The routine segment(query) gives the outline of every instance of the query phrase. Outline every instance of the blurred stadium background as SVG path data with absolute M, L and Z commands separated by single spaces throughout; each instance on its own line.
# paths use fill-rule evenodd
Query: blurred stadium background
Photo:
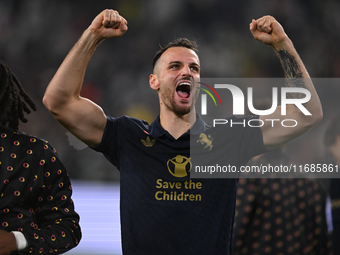
M 279 62 L 270 48 L 254 40 L 249 30 L 251 20 L 269 14 L 275 17 L 283 26 L 302 58 L 311 76 L 317 78 L 339 78 L 340 74 L 340 2 L 333 0 L 294 0 L 282 1 L 246 0 L 242 1 L 230 0 L 118 0 L 114 1 L 64 0 L 8 0 L 1 0 L 0 5 L 0 58 L 6 62 L 38 105 L 38 111 L 30 115 L 28 124 L 19 126 L 21 130 L 48 140 L 57 150 L 60 157 L 68 170 L 74 186 L 74 199 L 77 211 L 81 216 L 83 239 L 79 246 L 67 254 L 120 254 L 119 205 L 119 172 L 100 154 L 83 147 L 81 143 L 71 137 L 63 127 L 56 122 L 43 106 L 41 101 L 46 87 L 64 58 L 74 44 L 96 15 L 106 8 L 117 9 L 128 21 L 129 30 L 122 38 L 105 41 L 99 46 L 89 64 L 84 83 L 82 94 L 102 106 L 106 114 L 113 116 L 127 115 L 140 118 L 152 122 L 158 113 L 158 100 L 155 92 L 149 89 L 148 78 L 152 70 L 152 57 L 159 47 L 176 38 L 183 37 L 196 40 L 199 46 L 202 69 L 201 77 L 282 77 L 283 73 Z M 324 104 L 324 122 L 307 135 L 303 145 L 309 148 L 317 148 L 314 153 L 305 153 L 303 160 L 309 163 L 314 160 L 323 160 L 322 135 L 324 125 L 331 116 L 340 110 L 337 89 L 319 85 L 317 89 Z

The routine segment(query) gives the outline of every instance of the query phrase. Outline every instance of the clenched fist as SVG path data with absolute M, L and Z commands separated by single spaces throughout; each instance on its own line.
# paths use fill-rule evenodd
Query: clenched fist
M 119 15 L 118 11 L 112 10 L 110 9 L 106 9 L 96 16 L 94 20 L 92 22 L 89 28 L 89 30 L 90 30 L 96 34 L 99 38 L 103 39 L 107 39 L 115 37 L 119 37 L 123 35 L 127 30 L 128 29 L 127 25 L 127 21 L 121 16 Z
M 284 30 L 280 24 L 274 17 L 270 16 L 265 16 L 256 20 L 253 19 L 249 26 L 250 30 L 254 37 L 256 39 L 264 43 L 272 46 L 276 49 L 280 47 L 280 45 L 284 43 L 284 41 L 289 39 L 287 35 L 285 34 Z

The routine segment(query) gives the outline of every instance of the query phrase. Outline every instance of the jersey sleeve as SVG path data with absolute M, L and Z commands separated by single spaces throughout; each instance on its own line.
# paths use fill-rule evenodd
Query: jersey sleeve
M 108 116 L 107 117 L 107 122 L 101 143 L 94 147 L 92 147 L 92 149 L 98 152 L 102 152 L 104 155 L 113 165 L 118 166 L 118 155 L 119 151 L 117 148 L 117 132 L 119 123 L 121 118 L 115 118 Z
M 61 254 L 77 246 L 81 238 L 81 232 L 79 224 L 79 215 L 75 212 L 73 202 L 71 198 L 72 192 L 72 186 L 67 171 L 59 159 L 54 149 L 49 144 L 45 144 L 44 148 L 39 159 L 38 170 L 34 178 L 34 183 L 32 187 L 35 201 L 34 206 L 30 209 L 34 216 L 31 223 L 31 228 L 24 229 L 23 233 L 28 243 L 28 249 L 18 254 Z

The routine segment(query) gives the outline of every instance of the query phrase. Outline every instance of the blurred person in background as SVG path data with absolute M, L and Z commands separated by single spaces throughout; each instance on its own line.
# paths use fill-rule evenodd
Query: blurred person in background
M 233 247 L 233 255 L 280 254 L 329 254 L 329 241 L 326 212 L 327 189 L 318 179 L 296 178 L 296 175 L 291 175 L 287 174 L 279 179 L 275 173 L 266 178 L 249 178 L 245 175 L 239 179 L 237 186 Z M 255 157 L 248 162 L 248 166 L 287 166 L 291 164 L 287 151 L 289 149 L 285 146 L 276 149 Z M 263 99 L 254 101 L 254 108 L 261 110 L 270 109 L 271 99 Z
M 241 178 L 238 183 L 236 204 L 233 246 L 233 255 L 237 255 L 246 254 L 250 255 L 271 254 L 322 254 L 329 255 L 329 237 L 327 225 L 326 211 L 327 189 L 317 180 L 302 178 L 294 178 L 288 176 L 284 178 Z M 258 165 L 285 166 L 290 164 L 285 151 L 280 148 L 266 153 L 251 160 L 248 165 Z
M 339 242 L 340 238 L 340 178 L 332 178 L 330 182 L 330 196 L 331 204 L 332 226 L 332 241 L 333 251 L 335 255 L 340 253 L 340 246 Z M 330 121 L 325 131 L 324 139 L 324 143 L 327 151 L 331 156 L 333 160 L 336 165 L 340 165 L 340 115 L 335 115 Z
M 128 117 L 113 118 L 105 114 L 102 108 L 80 95 L 81 88 L 87 66 L 97 46 L 105 39 L 122 36 L 127 30 L 127 21 L 115 10 L 104 10 L 95 18 L 69 53 L 48 86 L 43 99 L 44 105 L 59 122 L 73 134 L 92 148 L 103 153 L 120 170 L 122 250 L 124 254 L 232 254 L 231 242 L 235 204 L 237 179 L 190 179 L 189 172 L 192 166 L 190 159 L 190 139 L 197 139 L 201 136 L 216 138 L 209 147 L 202 143 L 195 143 L 195 148 L 202 153 L 223 148 L 224 163 L 238 167 L 247 162 L 252 157 L 285 144 L 314 126 L 322 117 L 321 104 L 310 80 L 289 86 L 303 86 L 311 92 L 311 100 L 304 105 L 313 116 L 306 116 L 293 105 L 287 107 L 287 116 L 298 120 L 301 124 L 294 128 L 287 129 L 277 126 L 273 129 L 269 124 L 256 128 L 211 128 L 196 114 L 194 105 L 198 92 L 194 79 L 200 77 L 200 64 L 195 43 L 185 39 L 179 39 L 158 50 L 153 60 L 153 71 L 149 79 L 150 87 L 158 93 L 160 106 L 160 116 L 150 125 L 144 121 Z M 308 74 L 292 43 L 279 23 L 272 16 L 265 16 L 257 20 L 252 20 L 249 28 L 255 39 L 272 46 L 280 60 L 287 78 L 309 78 Z M 271 115 L 263 118 L 280 118 L 280 108 Z M 254 116 L 255 121 L 260 117 Z
M 28 122 L 24 115 L 36 110 L 35 104 L 24 90 L 16 77 L 4 62 L 0 61 L 0 255 L 15 254 L 61 254 L 75 247 L 81 239 L 78 214 L 74 210 L 74 206 L 71 198 L 72 188 L 67 172 L 57 155 L 55 149 L 46 141 L 22 132 L 18 131 L 19 121 Z

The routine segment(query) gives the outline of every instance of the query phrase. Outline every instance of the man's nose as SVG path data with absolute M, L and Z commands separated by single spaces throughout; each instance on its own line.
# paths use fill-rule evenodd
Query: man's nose
M 192 71 L 190 67 L 191 66 L 185 66 L 184 68 L 183 66 L 182 72 L 182 76 L 189 77 L 193 77 Z

